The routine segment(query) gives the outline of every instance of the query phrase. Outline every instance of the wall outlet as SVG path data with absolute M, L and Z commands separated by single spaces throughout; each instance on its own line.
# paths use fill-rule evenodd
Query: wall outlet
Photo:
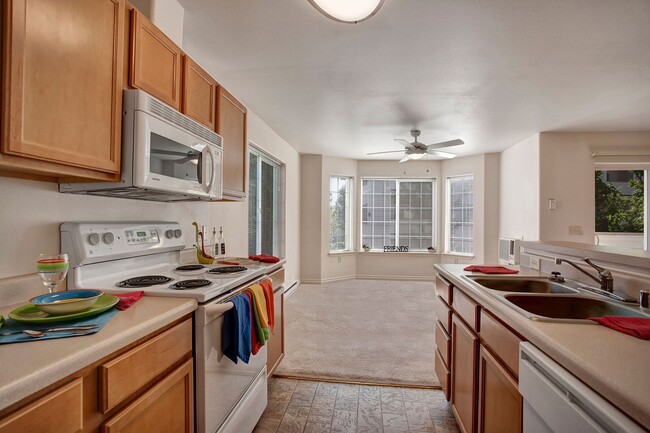
M 582 227 L 583 226 L 569 226 L 568 229 L 568 234 L 571 235 L 575 235 L 579 236 L 583 234 Z
M 539 272 L 540 268 L 540 259 L 541 258 L 537 257 L 530 256 L 529 261 L 529 266 L 531 269 L 538 270 Z
M 548 200 L 548 206 L 549 210 L 556 210 L 556 199 L 552 198 Z
M 342 261 L 342 260 L 341 256 L 338 256 L 338 263 L 341 263 Z

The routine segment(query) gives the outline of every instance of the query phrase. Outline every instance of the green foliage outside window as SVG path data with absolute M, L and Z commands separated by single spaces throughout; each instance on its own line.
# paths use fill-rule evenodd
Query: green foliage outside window
M 628 196 L 624 195 L 616 186 L 605 181 L 601 171 L 595 171 L 595 232 L 611 232 L 642 233 L 644 229 L 644 170 L 629 171 L 632 175 L 629 181 L 629 185 L 633 192 Z

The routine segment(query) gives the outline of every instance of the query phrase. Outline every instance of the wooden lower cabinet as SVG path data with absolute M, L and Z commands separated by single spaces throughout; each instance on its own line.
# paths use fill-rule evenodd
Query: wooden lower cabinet
M 193 394 L 193 360 L 189 359 L 148 391 L 105 423 L 102 427 L 103 433 L 139 433 L 146 432 L 169 433 L 193 433 L 194 421 Z
M 268 342 L 267 361 L 267 372 L 269 378 L 273 373 L 284 357 L 284 274 L 284 268 L 281 268 L 268 275 L 273 284 L 274 292 L 274 332 Z
M 451 403 L 454 414 L 462 432 L 467 433 L 476 433 L 477 409 L 477 364 L 479 344 L 479 339 L 472 331 L 455 313 L 452 319 L 452 336 L 451 385 Z
M 517 382 L 488 349 L 482 346 L 480 350 L 479 413 L 478 427 L 480 432 L 495 433 L 522 433 L 522 398 L 518 390 Z
M 194 428 L 194 414 L 193 363 L 191 342 L 193 329 L 191 316 L 187 316 L 90 365 L 84 366 L 77 372 L 9 407 L 0 411 L 0 433 L 98 433 L 159 432 L 166 433 L 192 433 Z

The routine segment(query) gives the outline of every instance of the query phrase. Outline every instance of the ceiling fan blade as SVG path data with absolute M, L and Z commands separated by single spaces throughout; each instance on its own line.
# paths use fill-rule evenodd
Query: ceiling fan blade
M 447 147 L 455 146 L 464 144 L 464 141 L 463 141 L 459 139 L 454 139 L 456 140 L 452 140 L 444 142 L 442 142 L 428 145 L 426 146 L 430 149 L 437 149 Z
M 451 153 L 433 150 L 429 149 L 427 153 L 431 155 L 436 156 L 447 159 L 455 158 L 458 155 Z
M 408 155 L 406 155 L 398 162 L 401 163 L 408 161 L 410 159 Z
M 403 139 L 395 139 L 393 140 L 405 146 L 406 148 L 413 147 L 413 144 Z
M 399 152 L 403 153 L 405 151 L 403 150 L 397 150 L 393 151 L 387 151 L 377 152 L 367 153 L 367 155 L 383 154 L 390 153 L 395 153 Z

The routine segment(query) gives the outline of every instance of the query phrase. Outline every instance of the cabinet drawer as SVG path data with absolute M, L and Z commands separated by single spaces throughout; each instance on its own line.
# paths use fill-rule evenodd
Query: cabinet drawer
M 440 276 L 436 277 L 436 294 L 444 300 L 448 305 L 452 305 L 452 295 L 453 285 L 448 281 Z
M 438 319 L 436 322 L 435 336 L 435 340 L 437 348 L 441 355 L 446 365 L 449 366 L 451 354 L 451 339 L 448 334 L 444 329 L 442 324 Z
M 450 371 L 442 358 L 440 352 L 436 349 L 435 360 L 435 372 L 438 378 L 446 399 L 448 402 L 450 399 L 450 390 L 449 386 L 450 380 Z
M 274 292 L 280 285 L 284 284 L 285 280 L 285 272 L 284 267 L 273 272 L 268 276 L 272 280 Z
M 480 309 L 479 305 L 457 288 L 453 288 L 453 310 L 475 331 L 479 331 L 479 313 Z
M 481 343 L 492 351 L 516 378 L 518 378 L 518 360 L 520 339 L 504 325 L 485 310 L 481 310 L 481 326 L 480 335 Z
M 125 399 L 172 366 L 184 356 L 192 351 L 192 323 L 189 319 L 111 361 L 99 366 L 100 388 L 100 398 L 99 405 L 102 413 L 106 413 Z
M 83 396 L 82 379 L 79 378 L 50 393 L 12 415 L 0 420 L 0 433 L 30 433 L 34 432 L 45 433 L 71 433 L 81 431 L 83 427 L 82 404 Z
M 451 328 L 452 312 L 451 308 L 439 297 L 437 295 L 434 304 L 434 310 L 438 320 L 440 321 L 444 329 L 449 333 Z
M 193 402 L 193 369 L 191 358 L 168 375 L 148 391 L 104 424 L 103 433 L 150 432 L 168 432 L 189 433 L 193 432 L 194 425 Z

